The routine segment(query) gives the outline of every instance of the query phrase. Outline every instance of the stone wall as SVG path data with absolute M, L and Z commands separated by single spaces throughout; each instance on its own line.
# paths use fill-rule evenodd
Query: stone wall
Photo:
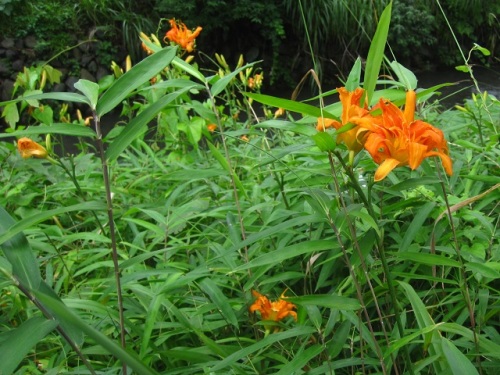
M 96 82 L 104 76 L 112 73 L 109 65 L 109 61 L 105 64 L 98 58 L 99 42 L 92 42 L 84 43 L 68 51 L 61 55 L 56 59 L 50 62 L 50 65 L 62 72 L 61 83 L 55 85 L 49 90 L 56 91 L 67 91 L 74 92 L 75 90 L 73 86 L 75 82 L 82 78 Z M 29 67 L 47 61 L 52 56 L 40 56 L 37 52 L 37 39 L 33 36 L 28 36 L 22 39 L 17 39 L 0 37 L 0 101 L 12 100 L 11 96 L 12 88 L 18 73 L 23 71 L 24 67 Z M 125 53 L 120 53 L 112 59 L 121 65 L 125 58 Z M 65 66 L 69 61 L 73 62 L 71 67 Z M 78 44 L 76 37 L 74 45 Z

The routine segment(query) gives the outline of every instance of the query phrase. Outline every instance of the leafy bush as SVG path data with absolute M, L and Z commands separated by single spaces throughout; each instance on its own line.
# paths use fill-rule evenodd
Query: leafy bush
M 339 94 L 342 101 L 320 106 L 259 94 L 264 77 L 257 63 L 229 63 L 219 53 L 209 74 L 203 74 L 188 49 L 189 29 L 180 28 L 166 47 L 156 36 L 140 35 L 149 57 L 124 72 L 115 65 L 114 73 L 97 84 L 83 79 L 75 85 L 79 93 L 28 93 L 14 100 L 40 110 L 47 99 L 82 103 L 91 110 L 89 119 L 65 115 L 66 123 L 41 123 L 0 136 L 5 140 L 16 136 L 20 159 L 13 141 L 0 146 L 0 225 L 2 314 L 0 318 L 0 362 L 6 372 L 181 374 L 215 373 L 313 374 L 338 373 L 497 373 L 500 367 L 498 286 L 500 257 L 497 208 L 500 183 L 497 142 L 500 101 L 486 93 L 474 96 L 462 106 L 441 113 L 424 106 L 440 87 L 416 90 L 417 77 L 397 61 L 389 63 L 396 80 L 379 80 L 391 12 L 389 5 L 382 14 L 362 72 L 361 58 L 354 63 L 344 88 L 321 94 L 321 98 Z M 103 137 L 101 124 L 116 107 L 128 117 Z M 76 155 L 54 151 L 62 145 L 61 135 L 78 139 Z

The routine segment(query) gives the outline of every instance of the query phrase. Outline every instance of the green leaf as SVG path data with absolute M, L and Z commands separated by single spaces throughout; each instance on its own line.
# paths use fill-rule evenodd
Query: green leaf
M 319 149 L 324 152 L 331 152 L 335 150 L 337 145 L 333 138 L 332 134 L 331 134 L 327 132 L 318 132 L 312 137 L 316 144 Z
M 201 72 L 191 65 L 176 56 L 172 61 L 172 65 L 186 72 L 199 80 L 205 84 L 206 80 L 204 76 Z
M 22 220 L 7 227 L 3 227 L 2 232 L 0 235 L 0 244 L 3 244 L 24 230 L 29 228 L 36 224 L 42 222 L 55 216 L 74 211 L 93 211 L 106 210 L 106 204 L 99 202 L 85 202 L 70 206 L 58 208 L 56 209 L 46 210 Z M 9 215 L 2 209 L 0 213 L 5 213 L 1 216 Z M 4 221 L 0 224 L 5 225 L 7 221 Z
M 440 182 L 434 177 L 421 177 L 419 178 L 410 178 L 400 182 L 392 186 L 387 188 L 389 190 L 395 192 L 400 192 L 406 190 L 413 189 L 422 186 L 433 184 L 439 184 Z
M 474 45 L 473 49 L 476 50 L 480 51 L 484 56 L 490 56 L 491 54 L 490 50 L 481 46 L 476 43 L 474 43 Z
M 354 91 L 356 88 L 360 87 L 361 67 L 362 66 L 360 57 L 358 57 L 353 65 L 353 66 L 348 76 L 347 80 L 345 84 L 345 88 L 350 92 Z
M 342 310 L 357 310 L 361 308 L 359 301 L 355 299 L 341 296 L 333 295 L 321 295 L 312 295 L 296 297 L 286 297 L 286 300 L 300 305 L 312 305 L 325 307 L 333 309 Z
M 12 129 L 14 129 L 16 125 L 20 118 L 19 119 L 19 114 L 18 109 L 16 103 L 10 103 L 6 104 L 2 112 L 2 116 Z
M 91 105 L 90 104 L 89 100 L 84 96 L 80 94 L 76 93 L 60 92 L 54 92 L 50 93 L 43 93 L 29 94 L 19 97 L 15 99 L 3 102 L 0 102 L 0 107 L 10 103 L 16 103 L 22 101 L 52 100 L 65 101 L 87 104 Z
M 176 47 L 167 47 L 151 55 L 134 66 L 127 72 L 118 78 L 104 93 L 98 101 L 96 110 L 99 117 L 111 111 L 134 91 L 166 67 L 172 60 L 175 56 L 176 52 Z
M 336 329 L 331 341 L 328 345 L 328 351 L 331 358 L 334 359 L 340 354 L 344 346 L 348 341 L 348 339 L 352 325 L 352 323 L 348 320 L 344 320 L 337 329 Z
M 400 252 L 406 252 L 412 242 L 415 238 L 417 234 L 421 229 L 423 224 L 429 217 L 429 215 L 434 208 L 436 204 L 433 202 L 429 202 L 423 206 L 418 208 L 418 212 L 406 230 L 405 234 L 401 243 L 399 247 Z
M 278 248 L 275 250 L 264 254 L 238 267 L 231 272 L 239 271 L 260 266 L 264 266 L 275 265 L 285 260 L 293 258 L 302 255 L 321 251 L 330 250 L 336 246 L 340 245 L 335 245 L 329 240 L 314 240 L 312 241 L 308 241 L 295 244 L 282 248 Z
M 311 327 L 300 326 L 278 333 L 272 334 L 253 344 L 243 348 L 229 355 L 210 369 L 211 372 L 215 372 L 223 369 L 231 365 L 240 360 L 249 356 L 253 353 L 257 352 L 271 346 L 273 344 L 280 341 L 299 336 L 304 336 L 309 335 L 315 332 L 315 329 Z
M 95 109 L 97 104 L 99 91 L 99 86 L 97 83 L 89 81 L 90 80 L 80 79 L 74 85 L 75 88 L 84 94 L 85 97 L 89 99 L 90 105 L 93 110 Z
M 396 255 L 398 259 L 409 260 L 415 263 L 426 264 L 424 265 L 435 266 L 460 267 L 460 263 L 453 259 L 447 257 L 443 255 L 431 254 L 424 253 L 402 252 L 398 252 Z
M 449 340 L 443 337 L 441 339 L 441 343 L 444 355 L 451 369 L 453 375 L 474 375 L 479 374 L 475 367 L 467 357 Z
M 317 107 L 303 103 L 291 100 L 279 98 L 272 96 L 262 94 L 250 93 L 243 93 L 244 95 L 249 97 L 263 104 L 269 105 L 275 107 L 284 109 L 293 112 L 300 113 L 304 115 L 309 115 L 315 117 L 322 117 L 334 119 L 339 120 L 337 117 L 330 113 Z
M 106 158 L 111 161 L 115 160 L 136 138 L 147 130 L 147 124 L 162 110 L 169 104 L 181 95 L 190 89 L 190 87 L 186 87 L 181 90 L 168 94 L 162 97 L 150 105 L 130 121 L 120 134 L 115 138 L 106 150 Z
M 257 63 L 257 61 L 252 63 L 243 66 L 230 73 L 221 78 L 214 83 L 211 88 L 211 92 L 213 96 L 216 96 L 225 89 L 230 82 L 239 74 L 239 72 L 253 66 L 253 65 Z
M 412 306 L 418 327 L 422 330 L 426 329 L 428 327 L 435 326 L 435 324 L 428 312 L 426 307 L 418 295 L 410 284 L 401 281 L 397 282 L 402 286 Z M 440 344 L 441 337 L 437 331 L 432 331 L 422 335 L 424 339 L 424 348 L 428 350 L 430 356 L 438 356 L 442 355 L 442 348 Z M 441 361 L 433 361 L 434 371 L 437 374 L 441 374 L 447 372 Z
M 13 374 L 18 365 L 24 360 L 26 356 L 36 344 L 57 327 L 58 323 L 54 320 L 50 320 L 40 317 L 33 317 L 25 322 L 15 329 L 0 334 L 0 359 L 1 369 L 0 373 L 5 374 Z
M 33 126 L 23 130 L 19 130 L 11 133 L 0 133 L 0 138 L 19 137 L 32 135 L 47 134 L 59 134 L 73 136 L 94 138 L 96 135 L 94 131 L 90 128 L 85 126 L 76 124 L 59 123 L 55 123 L 49 126 L 43 125 Z
M 384 54 L 389 28 L 391 18 L 392 2 L 390 2 L 384 10 L 381 16 L 374 36 L 370 46 L 366 62 L 364 80 L 364 87 L 369 103 L 372 99 L 379 73 Z
M 50 308 L 57 316 L 61 320 L 77 328 L 91 338 L 98 345 L 102 347 L 117 358 L 125 363 L 133 369 L 138 375 L 157 375 L 157 373 L 153 370 L 144 365 L 135 353 L 129 352 L 120 347 L 116 342 L 110 339 L 102 333 L 86 323 L 72 311 L 60 301 L 44 293 L 36 292 L 36 296 L 42 303 Z
M 481 276 L 493 279 L 499 279 L 500 277 L 500 272 L 489 265 L 489 263 L 484 263 L 484 264 L 473 262 L 467 262 L 465 265 L 467 269 L 475 274 L 477 273 L 483 275 Z
M 234 183 L 240 192 L 246 196 L 247 194 L 245 189 L 239 178 L 236 173 L 232 170 L 231 169 L 229 164 L 225 157 L 222 154 L 211 142 L 207 141 L 207 143 L 209 147 L 212 154 L 223 168 L 224 169 L 229 173 L 231 173 L 233 177 Z
M 0 247 L 3 251 L 6 257 L 11 264 L 13 274 L 22 285 L 32 290 L 38 289 L 42 279 L 40 274 L 38 262 L 25 236 L 20 232 L 22 229 L 12 234 L 12 228 L 19 224 L 14 220 L 4 208 L 0 206 L 0 239 Z
M 459 65 L 461 66 L 456 66 L 455 69 L 462 72 L 469 73 L 471 72 L 469 71 L 471 71 L 469 66 L 467 65 Z
M 302 369 L 314 358 L 318 356 L 323 352 L 324 348 L 318 344 L 314 344 L 304 350 L 294 354 L 293 359 L 284 366 L 279 371 L 274 374 L 279 375 L 287 375 L 294 374 L 303 373 Z
M 407 90 L 415 90 L 417 87 L 417 79 L 414 73 L 396 61 L 391 61 L 390 65 L 392 69 L 396 74 L 398 78 L 399 82 L 403 83 Z
M 255 125 L 256 127 L 265 129 L 268 128 L 273 128 L 278 129 L 284 131 L 288 131 L 309 136 L 314 136 L 317 132 L 314 126 L 301 124 L 284 120 L 269 120 L 262 122 Z
M 198 282 L 198 284 L 201 290 L 208 295 L 211 300 L 226 320 L 238 329 L 239 328 L 238 321 L 233 309 L 230 304 L 227 298 L 219 287 L 215 283 L 214 281 L 209 278 L 205 278 Z

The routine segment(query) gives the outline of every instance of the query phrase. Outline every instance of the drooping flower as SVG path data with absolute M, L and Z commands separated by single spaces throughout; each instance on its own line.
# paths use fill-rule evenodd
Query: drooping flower
M 24 137 L 19 139 L 17 143 L 20 154 L 23 158 L 28 158 L 32 157 L 39 158 L 47 158 L 48 154 L 47 150 L 43 146 L 28 138 Z
M 448 147 L 442 131 L 423 121 L 414 119 L 416 100 L 416 93 L 412 89 L 406 93 L 406 103 L 403 111 L 391 102 L 382 100 L 372 110 L 380 108 L 382 112 L 381 116 L 359 118 L 354 120 L 357 125 L 369 131 L 364 146 L 379 166 L 373 180 L 379 181 L 385 178 L 395 167 L 408 165 L 413 170 L 419 167 L 424 159 L 431 156 L 438 156 L 441 160 L 447 175 L 452 175 L 452 162 L 448 154 Z
M 271 302 L 267 297 L 261 294 L 254 290 L 252 290 L 252 294 L 256 299 L 254 303 L 250 306 L 249 311 L 252 313 L 256 311 L 260 311 L 261 319 L 264 320 L 268 320 L 277 322 L 283 319 L 288 316 L 292 316 L 297 321 L 297 315 L 295 311 L 292 311 L 297 308 L 293 303 L 286 301 L 284 295 L 286 291 L 282 293 L 279 299 Z
M 338 130 L 349 123 L 353 123 L 354 119 L 365 116 L 369 114 L 366 104 L 360 106 L 361 99 L 364 94 L 364 90 L 360 87 L 353 91 L 349 91 L 342 87 L 337 89 L 339 93 L 340 100 L 342 105 L 342 109 L 341 122 L 331 119 L 319 118 L 317 124 L 316 129 L 319 131 L 323 131 L 328 128 L 332 127 Z M 364 137 L 364 132 L 360 130 L 359 126 L 354 126 L 354 127 L 337 135 L 337 143 L 344 143 L 349 150 L 357 154 L 363 147 Z
M 209 125 L 208 123 L 207 128 L 209 132 L 213 132 L 217 129 L 217 125 L 216 125 L 212 123 L 210 124 Z
M 202 30 L 202 27 L 198 26 L 194 32 L 187 28 L 184 23 L 178 22 L 174 19 L 169 20 L 171 28 L 166 34 L 164 40 L 166 43 L 166 39 L 179 45 L 183 49 L 189 53 L 194 50 L 195 39 L 198 37 Z

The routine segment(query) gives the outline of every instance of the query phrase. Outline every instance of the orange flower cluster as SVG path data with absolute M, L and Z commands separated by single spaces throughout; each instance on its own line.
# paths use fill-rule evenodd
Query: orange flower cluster
M 433 156 L 439 157 L 447 174 L 452 176 L 452 162 L 448 154 L 448 147 L 442 131 L 423 121 L 415 119 L 416 93 L 412 90 L 407 91 L 404 111 L 399 108 L 391 102 L 382 99 L 369 111 L 366 104 L 362 107 L 358 104 L 364 93 L 360 87 L 353 92 L 349 92 L 344 88 L 338 88 L 343 110 L 341 118 L 342 123 L 334 120 L 319 118 L 317 126 L 319 132 L 331 127 L 338 129 L 347 124 L 351 124 L 355 127 L 338 135 L 337 142 L 343 142 L 350 151 L 357 153 L 364 147 L 379 166 L 374 177 L 375 182 L 383 179 L 395 168 L 399 166 L 409 166 L 412 170 L 417 169 L 425 158 Z
M 39 158 L 47 158 L 48 154 L 47 150 L 42 146 L 29 138 L 23 137 L 18 140 L 18 149 L 22 158 L 28 158 L 32 157 Z
M 292 316 L 297 321 L 297 315 L 295 311 L 292 310 L 297 309 L 295 305 L 283 299 L 285 292 L 281 295 L 279 299 L 276 301 L 271 302 L 266 296 L 262 295 L 256 291 L 252 289 L 252 293 L 256 300 L 250 307 L 249 310 L 252 313 L 256 311 L 260 311 L 261 319 L 264 320 L 268 320 L 277 322 L 283 319 L 288 316 Z
M 166 43 L 166 39 L 179 45 L 183 49 L 189 53 L 194 50 L 195 39 L 198 37 L 202 30 L 202 27 L 198 26 L 194 32 L 188 29 L 184 23 L 179 23 L 174 19 L 169 20 L 171 28 L 166 34 L 164 40 Z

